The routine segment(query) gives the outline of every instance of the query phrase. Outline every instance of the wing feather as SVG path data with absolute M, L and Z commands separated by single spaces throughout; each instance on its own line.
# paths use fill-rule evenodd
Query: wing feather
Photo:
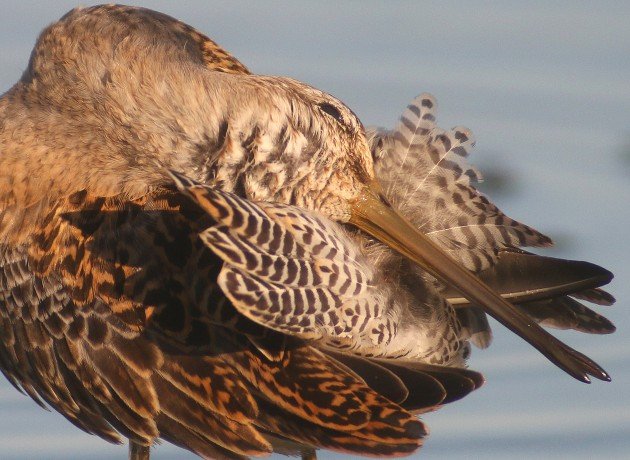
M 453 313 L 437 294 L 432 298 L 437 300 L 421 312 L 421 307 L 411 307 L 405 302 L 413 300 L 392 289 L 385 277 L 362 252 L 359 240 L 354 239 L 337 224 L 320 215 L 296 207 L 264 202 L 251 202 L 232 194 L 195 183 L 178 173 L 171 172 L 177 186 L 217 222 L 200 232 L 201 241 L 225 262 L 218 279 L 219 285 L 238 311 L 251 320 L 273 330 L 366 356 L 408 356 L 432 362 L 447 363 L 461 359 L 460 344 L 457 339 L 457 324 Z M 415 282 L 419 296 L 433 288 L 427 285 L 423 291 Z M 444 340 L 435 340 L 443 334 Z
M 379 395 L 353 368 L 300 341 L 287 342 L 282 334 L 265 329 L 241 315 L 224 296 L 216 281 L 225 262 L 206 247 L 209 228 L 219 228 L 214 235 L 217 246 L 223 240 L 225 251 L 256 243 L 257 234 L 236 213 L 229 217 L 210 214 L 177 192 L 165 189 L 132 201 L 124 197 L 101 198 L 79 193 L 57 203 L 32 235 L 32 244 L 17 248 L 3 247 L 0 283 L 7 308 L 2 309 L 2 326 L 9 331 L 1 337 L 0 356 L 4 370 L 15 384 L 41 402 L 56 409 L 81 429 L 118 443 L 119 434 L 146 445 L 162 436 L 201 454 L 227 458 L 268 453 L 271 448 L 266 437 L 307 439 L 319 447 L 330 444 L 356 454 L 373 449 L 391 454 L 411 451 L 419 446 L 425 429 L 407 410 Z M 323 220 L 311 235 L 307 227 L 320 222 L 317 216 L 289 225 L 292 209 L 278 206 L 266 208 L 220 193 L 231 213 L 235 203 L 242 204 L 250 216 L 265 217 L 275 227 L 258 247 L 273 264 L 301 268 L 299 261 L 310 263 L 308 276 L 289 279 L 288 271 L 277 279 L 249 267 L 267 288 L 318 283 L 333 292 L 351 295 L 373 289 L 358 250 L 346 242 L 344 233 L 330 233 Z M 354 368 L 368 368 L 397 385 L 400 401 L 410 392 L 394 373 L 376 364 L 354 362 Z M 325 261 L 332 250 L 336 263 L 349 263 L 342 282 L 333 282 Z M 306 437 L 288 431 L 298 425 L 312 434 Z M 245 258 L 229 270 L 248 269 Z M 319 265 L 311 265 L 313 252 L 324 258 Z M 221 227 L 215 218 L 231 223 L 230 232 Z M 276 415 L 293 421 L 296 425 L 276 419 Z M 273 408 L 263 415 L 262 408 Z

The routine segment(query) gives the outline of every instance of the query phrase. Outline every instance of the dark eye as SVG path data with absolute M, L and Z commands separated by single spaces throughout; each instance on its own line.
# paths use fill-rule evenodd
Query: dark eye
M 328 103 L 320 103 L 319 106 L 321 110 L 334 118 L 337 122 L 341 123 L 345 122 L 344 121 L 338 108 Z

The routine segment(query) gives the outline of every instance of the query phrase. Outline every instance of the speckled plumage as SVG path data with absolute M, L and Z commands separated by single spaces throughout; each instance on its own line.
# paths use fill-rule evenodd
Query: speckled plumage
M 485 314 L 450 291 L 448 286 L 366 233 L 349 225 L 366 190 L 376 190 L 383 207 L 395 202 L 412 223 L 468 269 L 479 272 L 496 291 L 509 296 L 522 289 L 503 275 L 531 258 L 513 246 L 549 243 L 546 237 L 506 217 L 470 185 L 477 173 L 460 160 L 473 145 L 468 130 L 441 131 L 434 123 L 434 99 L 425 95 L 412 102 L 395 132 L 368 131 L 342 102 L 318 90 L 288 78 L 257 76 L 204 35 L 170 17 L 141 8 L 102 6 L 74 10 L 42 32 L 23 78 L 0 99 L 0 368 L 9 381 L 41 404 L 55 408 L 78 427 L 114 443 L 126 436 L 135 446 L 131 453 L 162 438 L 209 458 L 240 458 L 278 452 L 293 454 L 323 447 L 360 455 L 395 456 L 414 452 L 422 443 L 427 429 L 414 416 L 460 398 L 482 385 L 480 374 L 464 369 L 469 343 L 488 344 Z M 566 261 L 566 279 L 556 283 L 548 275 L 535 283 L 542 294 L 517 298 L 537 321 L 594 332 L 611 332 L 612 325 L 566 295 L 571 294 L 604 303 L 612 300 L 596 288 L 611 279 L 601 268 Z M 608 377 L 597 365 L 575 354 L 579 369 L 569 366 L 572 375 Z
M 593 277 L 604 280 L 608 275 L 586 264 L 536 256 L 514 248 L 521 246 L 547 247 L 552 244 L 551 239 L 532 228 L 508 217 L 473 186 L 482 179 L 482 174 L 465 161 L 475 144 L 474 136 L 467 128 L 459 126 L 447 131 L 437 125 L 437 102 L 431 94 L 422 93 L 409 103 L 394 130 L 370 127 L 366 133 L 375 162 L 375 170 L 387 198 L 421 231 L 429 236 L 451 256 L 468 269 L 480 274 L 482 279 L 498 291 L 509 295 L 527 313 L 545 326 L 594 333 L 611 333 L 615 328 L 610 322 L 572 298 L 582 298 L 598 304 L 599 289 L 592 298 L 587 294 L 594 280 L 581 286 L 573 283 Z M 476 307 L 472 307 L 446 286 L 438 285 L 438 290 L 455 307 L 465 304 L 466 308 L 458 308 L 457 313 L 461 327 L 460 338 L 470 339 L 473 344 L 485 349 L 490 344 L 492 336 L 485 314 Z M 416 272 L 411 278 L 410 285 L 427 276 L 421 269 L 396 256 L 390 251 L 385 251 L 380 262 L 378 253 L 371 256 L 372 260 L 381 265 L 383 271 L 391 270 L 397 273 Z M 565 285 L 565 293 L 571 293 L 571 297 L 561 295 L 561 290 L 549 299 L 551 287 Z M 610 305 L 615 301 L 605 293 L 601 304 Z

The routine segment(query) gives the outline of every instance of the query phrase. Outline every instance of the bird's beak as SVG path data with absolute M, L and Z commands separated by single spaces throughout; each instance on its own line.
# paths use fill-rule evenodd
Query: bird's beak
M 559 367 L 577 379 L 589 383 L 588 374 L 602 380 L 610 380 L 608 374 L 599 366 L 587 357 L 569 347 L 545 331 L 528 316 L 509 303 L 472 273 L 457 262 L 395 211 L 385 198 L 377 182 L 372 182 L 353 204 L 350 221 L 351 223 L 417 264 L 443 282 L 457 289 L 465 297 L 532 345 Z

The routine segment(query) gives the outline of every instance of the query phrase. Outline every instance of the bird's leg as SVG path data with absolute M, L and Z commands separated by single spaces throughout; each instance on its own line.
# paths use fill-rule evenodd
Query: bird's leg
M 129 460 L 149 460 L 150 456 L 150 446 L 144 446 L 132 440 L 129 440 Z
M 316 449 L 312 448 L 305 448 L 301 453 L 301 459 L 304 460 L 317 460 L 317 456 Z

